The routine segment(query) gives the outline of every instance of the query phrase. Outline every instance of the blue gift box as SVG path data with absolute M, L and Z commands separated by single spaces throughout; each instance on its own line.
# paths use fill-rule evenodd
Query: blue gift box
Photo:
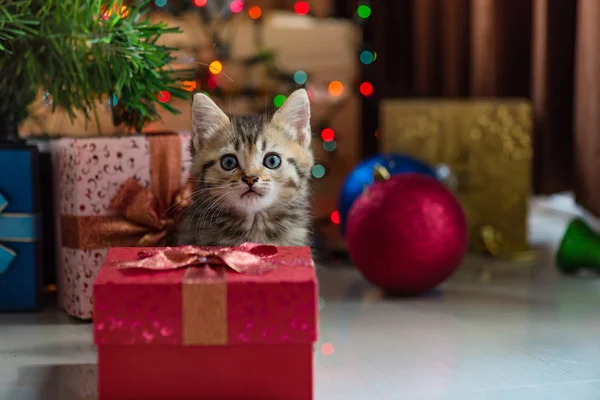
M 9 144 L 0 144 L 0 311 L 33 311 L 40 307 L 42 287 L 41 270 L 40 213 L 40 204 L 38 158 L 38 151 L 36 147 L 27 145 L 23 143 L 11 143 Z

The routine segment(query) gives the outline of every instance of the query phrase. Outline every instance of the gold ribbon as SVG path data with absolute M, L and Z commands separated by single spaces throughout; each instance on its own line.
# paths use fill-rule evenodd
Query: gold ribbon
M 237 248 L 228 248 L 210 249 L 188 246 L 140 251 L 137 260 L 129 260 L 118 263 L 117 267 L 124 270 L 136 270 L 165 271 L 186 268 L 182 283 L 182 308 L 183 345 L 226 345 L 228 340 L 227 319 L 227 291 L 226 268 L 243 274 L 258 275 L 268 273 L 277 267 L 267 259 L 277 254 L 277 246 L 248 243 L 244 243 Z
M 112 247 L 143 246 L 158 246 L 163 244 L 168 234 L 175 229 L 178 217 L 191 204 L 192 186 L 191 181 L 181 187 L 181 141 L 178 135 L 162 135 L 158 136 L 150 136 L 150 159 L 151 189 L 145 188 L 135 180 L 130 178 L 123 184 L 111 202 L 111 208 L 117 212 L 115 216 L 85 216 L 61 215 L 62 246 L 71 248 L 88 249 Z

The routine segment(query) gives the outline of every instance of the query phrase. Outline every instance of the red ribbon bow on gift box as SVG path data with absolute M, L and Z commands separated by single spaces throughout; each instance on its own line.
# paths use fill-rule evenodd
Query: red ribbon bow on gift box
M 276 246 L 251 243 L 243 243 L 237 248 L 226 247 L 209 249 L 195 246 L 168 247 L 163 249 L 140 251 L 138 255 L 138 260 L 125 261 L 118 264 L 119 269 L 142 269 L 158 271 L 170 270 L 195 266 L 226 267 L 239 273 L 255 275 L 260 275 L 268 272 L 276 268 L 272 263 L 268 262 L 268 258 L 277 254 L 278 250 Z

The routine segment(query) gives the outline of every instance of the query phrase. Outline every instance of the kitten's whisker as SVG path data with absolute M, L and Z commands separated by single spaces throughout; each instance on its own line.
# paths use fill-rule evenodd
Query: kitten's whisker
M 182 198 L 174 204 L 167 208 L 163 213 L 161 217 L 165 217 L 165 215 L 174 209 L 180 204 L 186 200 L 192 197 L 202 191 L 202 189 L 199 189 L 186 196 Z M 189 206 L 185 208 L 187 209 Z M 183 212 L 186 210 L 182 211 Z
M 214 209 L 218 210 L 218 207 L 221 202 L 229 193 L 221 193 L 214 197 L 209 200 L 213 200 L 209 203 L 211 204 L 206 205 L 199 216 L 196 220 L 196 225 L 194 231 L 196 235 L 199 228 L 211 228 L 205 225 L 206 220 L 209 213 Z

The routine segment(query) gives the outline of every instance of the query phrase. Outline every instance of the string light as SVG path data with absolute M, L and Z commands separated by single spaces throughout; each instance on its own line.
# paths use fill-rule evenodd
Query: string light
M 209 69 L 211 73 L 216 75 L 222 72 L 222 69 L 223 67 L 221 62 L 217 60 L 214 61 L 209 64 Z
M 253 19 L 258 19 L 261 17 L 262 13 L 262 11 L 260 7 L 258 6 L 252 6 L 248 11 L 249 16 Z
M 169 92 L 167 91 L 161 91 L 157 96 L 157 98 L 159 102 L 165 103 L 169 101 L 171 96 Z
M 187 91 L 191 92 L 195 90 L 197 86 L 197 83 L 194 81 L 184 81 L 183 84 L 182 89 Z
M 207 0 L 194 0 L 194 5 L 197 7 L 203 7 L 207 4 Z
M 335 140 L 330 140 L 332 141 L 327 141 L 323 142 L 323 147 L 326 151 L 330 152 L 334 151 L 337 147 L 337 144 Z
M 285 103 L 286 97 L 286 96 L 280 94 L 276 96 L 275 95 L 274 102 L 275 107 L 279 108 L 280 107 Z
M 313 166 L 311 170 L 311 173 L 313 177 L 319 179 L 325 176 L 326 170 L 324 166 L 320 164 L 317 164 Z
M 359 88 L 360 92 L 363 96 L 367 97 L 372 95 L 374 90 L 372 84 L 368 82 L 363 82 L 360 86 Z
M 293 78 L 295 82 L 299 85 L 305 84 L 308 78 L 308 77 L 305 71 L 300 70 L 295 72 Z
M 365 64 L 366 65 L 371 64 L 375 59 L 375 55 L 371 51 L 365 50 L 363 51 L 362 51 L 359 58 L 360 58 L 361 63 Z
M 242 0 L 235 0 L 230 4 L 230 8 L 231 12 L 235 13 L 239 13 L 243 10 L 244 6 L 244 4 Z
M 329 84 L 328 89 L 329 93 L 333 96 L 338 97 L 342 95 L 344 90 L 344 87 L 342 83 L 338 81 L 333 81 Z
M 155 3 L 157 7 L 165 7 L 167 4 L 167 0 L 155 0 Z
M 335 133 L 333 129 L 329 128 L 326 128 L 322 130 L 321 135 L 322 140 L 325 141 L 325 142 L 334 140 L 335 136 Z
M 295 3 L 294 7 L 294 11 L 299 15 L 305 15 L 309 13 L 310 8 L 309 4 L 305 1 L 299 1 Z
M 332 222 L 333 223 L 337 225 L 341 224 L 340 223 L 340 215 L 338 210 L 336 210 L 331 213 L 330 218 Z
M 357 9 L 357 13 L 360 18 L 364 19 L 368 18 L 371 14 L 371 8 L 367 5 L 360 5 Z

